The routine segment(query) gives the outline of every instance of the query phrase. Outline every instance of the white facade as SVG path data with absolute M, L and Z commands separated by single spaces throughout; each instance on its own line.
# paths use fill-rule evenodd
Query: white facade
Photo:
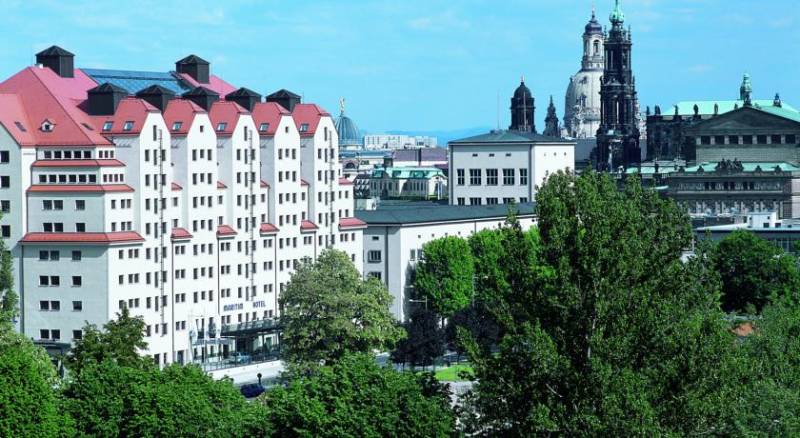
M 484 205 L 532 202 L 538 189 L 550 174 L 560 171 L 571 171 L 574 167 L 574 142 L 564 141 L 555 142 L 551 141 L 488 141 L 467 139 L 449 143 L 450 166 L 449 177 L 450 203 L 458 205 Z
M 435 147 L 437 146 L 437 138 L 428 136 L 414 136 L 395 134 L 372 134 L 364 136 L 364 149 L 371 150 L 388 150 Z
M 5 211 L 1 221 L 4 240 L 14 258 L 14 280 L 21 299 L 20 330 L 34 341 L 67 346 L 82 334 L 85 323 L 104 325 L 124 307 L 145 320 L 147 351 L 158 364 L 198 361 L 236 349 L 233 339 L 219 339 L 227 327 L 279 318 L 278 297 L 300 260 L 314 259 L 325 246 L 346 251 L 359 269 L 362 265 L 362 223 L 354 218 L 353 184 L 340 179 L 334 123 L 325 111 L 290 113 L 275 103 L 256 103 L 252 111 L 223 99 L 206 108 L 182 98 L 171 99 L 163 111 L 138 98 L 125 97 L 115 106 L 114 115 L 88 115 L 87 90 L 98 85 L 81 71 L 65 78 L 48 68 L 27 68 L 0 85 L 0 127 L 0 166 L 0 200 Z M 311 122 L 320 127 L 313 136 L 302 137 L 300 126 Z M 214 84 L 231 87 L 214 76 Z M 33 105 L 44 96 L 53 101 Z
M 413 271 L 422 254 L 423 245 L 435 239 L 450 236 L 467 238 L 474 233 L 482 230 L 501 227 L 505 222 L 507 212 L 501 208 L 492 208 L 496 211 L 484 211 L 489 207 L 468 207 L 440 206 L 425 209 L 417 218 L 401 222 L 384 220 L 383 212 L 379 209 L 375 211 L 358 211 L 358 217 L 367 222 L 368 227 L 364 232 L 364 275 L 377 277 L 383 281 L 394 299 L 390 307 L 392 314 L 400 321 L 404 321 L 409 313 L 409 297 L 413 296 Z M 523 229 L 527 229 L 535 224 L 535 218 L 531 212 L 519 214 L 518 218 Z M 462 219 L 446 219 L 452 212 L 440 216 L 436 211 L 444 212 L 449 209 L 458 209 L 465 213 Z

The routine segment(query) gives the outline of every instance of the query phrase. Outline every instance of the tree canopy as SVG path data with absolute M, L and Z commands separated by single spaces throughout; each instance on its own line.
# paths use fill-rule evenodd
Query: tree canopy
M 406 338 L 399 341 L 396 348 L 392 353 L 392 360 L 396 363 L 409 363 L 413 366 L 427 366 L 433 364 L 435 359 L 443 355 L 445 351 L 445 335 L 444 330 L 440 325 L 439 316 L 433 311 L 419 305 L 411 314 L 409 320 L 402 324 L 407 334 Z
M 415 275 L 415 290 L 417 297 L 427 299 L 429 306 L 442 316 L 449 317 L 455 312 L 469 305 L 473 297 L 475 269 L 469 246 L 464 239 L 454 236 L 450 236 L 428 242 L 423 247 L 423 258 L 417 265 Z
M 302 367 L 311 367 L 336 360 L 348 353 L 367 352 L 390 349 L 403 335 L 403 331 L 397 325 L 389 310 L 392 297 L 380 281 L 374 278 L 364 280 L 345 253 L 337 250 L 324 250 L 315 262 L 305 262 L 298 267 L 280 298 L 282 309 L 281 319 L 284 326 L 282 341 L 284 359 L 291 364 Z
M 774 297 L 797 296 L 800 286 L 800 272 L 797 259 L 771 243 L 746 230 L 737 230 L 728 235 L 715 245 L 711 251 L 711 257 L 722 281 L 722 309 L 728 312 L 749 313 L 758 313 Z

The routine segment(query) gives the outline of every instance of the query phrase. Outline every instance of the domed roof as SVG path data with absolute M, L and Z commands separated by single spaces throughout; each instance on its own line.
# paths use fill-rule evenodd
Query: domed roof
M 362 146 L 362 139 L 359 131 L 355 123 L 352 119 L 344 115 L 344 100 L 343 97 L 340 101 L 340 116 L 334 121 L 337 132 L 340 147 L 343 146 Z
M 514 98 L 517 99 L 527 98 L 532 97 L 532 94 L 529 88 L 525 85 L 524 80 L 522 77 L 520 85 L 517 88 L 514 93 Z
M 597 21 L 594 9 L 592 11 L 592 16 L 590 20 L 585 27 L 585 34 L 602 34 L 602 28 L 601 24 Z

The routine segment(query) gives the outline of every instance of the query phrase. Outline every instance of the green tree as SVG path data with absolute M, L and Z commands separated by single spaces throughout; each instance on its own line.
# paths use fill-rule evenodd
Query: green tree
M 145 322 L 141 316 L 133 317 L 127 307 L 123 307 L 116 320 L 111 320 L 104 325 L 104 330 L 99 330 L 95 325 L 89 324 L 84 327 L 82 339 L 76 341 L 65 362 L 70 372 L 79 373 L 89 364 L 97 364 L 107 360 L 115 362 L 122 366 L 138 368 L 145 368 L 155 365 L 147 358 L 142 356 L 138 353 L 148 347 L 144 339 Z
M 18 315 L 18 303 L 19 297 L 14 289 L 13 272 L 13 262 L 11 254 L 7 249 L 4 241 L 0 241 L 0 326 L 13 326 L 14 320 Z
M 722 280 L 722 309 L 728 312 L 760 312 L 773 296 L 778 297 L 790 296 L 795 297 L 800 289 L 800 272 L 796 258 L 751 232 L 744 230 L 737 230 L 725 237 L 713 249 L 711 255 Z
M 291 365 L 306 368 L 337 360 L 347 353 L 369 352 L 391 348 L 403 335 L 403 331 L 398 327 L 388 308 L 392 298 L 382 283 L 374 278 L 363 280 L 345 252 L 335 250 L 324 250 L 315 262 L 305 262 L 298 267 L 281 297 L 283 332 L 281 340 L 285 360 Z
M 454 236 L 449 236 L 428 242 L 423 247 L 423 257 L 416 267 L 415 280 L 415 287 L 416 293 L 419 298 L 427 299 L 430 306 L 438 313 L 444 317 L 449 317 L 456 311 L 469 305 L 472 299 L 474 287 L 473 282 L 475 271 L 469 245 L 464 239 Z
M 249 403 L 241 396 L 236 388 L 227 380 L 215 381 L 198 367 L 173 365 L 161 370 L 154 366 L 143 368 L 127 366 L 108 358 L 102 362 L 85 364 L 80 374 L 70 381 L 64 390 L 67 410 L 74 419 L 79 433 L 87 436 L 254 436 L 257 430 L 268 430 L 263 411 L 258 405 Z
M 408 336 L 397 343 L 397 347 L 392 353 L 392 360 L 396 363 L 409 363 L 413 366 L 425 366 L 432 365 L 435 359 L 443 355 L 445 351 L 445 334 L 439 323 L 439 317 L 435 312 L 424 307 L 418 307 L 410 316 L 409 320 L 402 324 Z
M 560 173 L 551 176 L 537 194 L 539 249 L 513 219 L 505 229 L 503 263 L 506 287 L 492 311 L 503 333 L 495 354 L 478 347 L 462 329 L 477 380 L 474 393 L 466 399 L 470 415 L 464 419 L 478 432 L 497 435 L 524 436 L 544 434 L 605 435 L 723 434 L 731 430 L 737 412 L 726 402 L 737 395 L 736 383 L 743 377 L 745 368 L 734 347 L 734 338 L 718 307 L 719 281 L 715 271 L 707 266 L 704 253 L 687 263 L 681 263 L 682 250 L 691 244 L 692 233 L 686 214 L 672 202 L 642 188 L 639 181 L 632 178 L 621 192 L 608 176 L 589 172 L 579 177 Z
M 454 428 L 454 416 L 450 408 L 450 400 L 445 386 L 438 384 L 430 374 L 416 375 L 378 366 L 371 355 L 347 355 L 331 366 L 320 367 L 312 376 L 299 376 L 289 381 L 285 387 L 277 387 L 267 392 L 261 399 L 267 410 L 267 424 L 272 425 L 274 435 L 284 437 L 337 437 L 348 436 L 381 437 L 405 436 L 410 437 L 441 437 L 450 436 Z
M 59 382 L 53 364 L 45 351 L 20 334 L 16 333 L 10 325 L 0 326 L 0 437 L 49 437 L 72 436 L 74 432 L 71 419 L 62 412 L 62 404 L 55 389 Z

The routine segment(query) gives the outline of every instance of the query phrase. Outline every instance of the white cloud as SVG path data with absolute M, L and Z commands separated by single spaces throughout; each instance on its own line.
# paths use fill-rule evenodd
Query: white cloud
M 695 74 L 704 74 L 709 72 L 713 70 L 713 66 L 708 64 L 696 64 L 691 66 L 686 70 L 689 72 Z

